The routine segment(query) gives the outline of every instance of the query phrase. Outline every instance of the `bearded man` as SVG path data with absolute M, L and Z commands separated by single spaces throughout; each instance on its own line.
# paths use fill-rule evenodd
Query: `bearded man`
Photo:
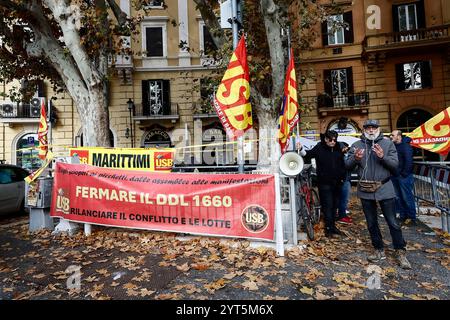
M 402 268 L 411 270 L 411 266 L 405 255 L 405 251 L 406 243 L 403 237 L 400 224 L 395 215 L 395 190 L 390 177 L 395 173 L 398 166 L 398 157 L 396 149 L 393 143 L 390 139 L 384 137 L 380 130 L 379 123 L 377 120 L 366 120 L 363 126 L 363 133 L 360 140 L 353 144 L 348 154 L 345 164 L 348 170 L 352 170 L 357 166 L 360 180 L 358 184 L 357 195 L 360 198 L 368 229 L 374 249 L 374 253 L 367 258 L 371 262 L 378 262 L 385 259 L 384 245 L 378 223 L 377 204 L 379 205 L 388 225 L 394 248 L 397 261 Z

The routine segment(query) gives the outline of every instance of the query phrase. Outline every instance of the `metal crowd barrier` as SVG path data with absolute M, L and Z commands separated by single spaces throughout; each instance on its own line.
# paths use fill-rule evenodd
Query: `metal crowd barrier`
M 441 211 L 441 218 L 442 230 L 449 233 L 450 227 L 450 221 L 449 217 L 450 213 L 450 162 L 415 162 L 413 171 L 414 183 L 414 192 L 417 203 L 417 208 L 419 208 L 419 200 L 421 200 L 431 204 Z

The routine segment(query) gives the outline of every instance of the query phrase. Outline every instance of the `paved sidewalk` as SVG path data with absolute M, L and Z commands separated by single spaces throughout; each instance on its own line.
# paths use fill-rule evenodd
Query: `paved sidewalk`
M 370 264 L 365 260 L 370 250 L 370 242 L 363 215 L 358 202 L 352 199 L 350 209 L 355 222 L 351 225 L 338 225 L 348 237 L 330 240 L 324 237 L 322 231 L 318 229 L 318 239 L 312 242 L 304 241 L 297 247 L 289 251 L 285 257 L 277 257 L 274 251 L 266 248 L 251 248 L 250 243 L 244 240 L 222 240 L 218 238 L 194 237 L 182 242 L 175 234 L 99 227 L 94 227 L 92 237 L 86 238 L 81 232 L 72 237 L 64 235 L 53 236 L 47 231 L 29 234 L 27 217 L 0 220 L 0 299 L 219 299 L 427 299 L 450 299 L 450 249 L 448 235 L 440 234 L 421 223 L 415 227 L 404 227 L 403 232 L 408 244 L 408 258 L 412 264 L 413 270 L 403 270 L 398 267 L 393 257 L 387 226 L 380 218 L 385 243 L 388 248 L 387 259 L 379 264 Z M 77 269 L 80 273 L 80 290 L 67 288 L 67 283 L 77 287 Z

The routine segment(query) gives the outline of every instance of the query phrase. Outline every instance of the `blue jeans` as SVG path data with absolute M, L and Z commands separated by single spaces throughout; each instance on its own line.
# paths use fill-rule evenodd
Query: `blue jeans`
M 380 200 L 378 203 L 384 216 L 389 228 L 394 248 L 395 249 L 405 249 L 406 243 L 403 237 L 400 224 L 399 223 L 395 216 L 395 198 L 390 199 Z M 365 216 L 373 247 L 377 249 L 383 249 L 384 246 L 381 233 L 379 228 L 377 210 L 377 200 L 371 200 L 361 199 L 362 206 Z
M 399 176 L 397 177 L 392 177 L 392 179 L 397 197 L 396 200 L 396 211 L 400 214 L 400 218 L 404 219 L 408 218 L 414 220 L 416 219 L 416 206 L 414 198 L 413 190 L 414 184 L 413 175 L 411 174 L 406 177 Z
M 332 232 L 336 230 L 335 223 L 335 216 L 337 212 L 338 205 L 341 192 L 341 184 L 319 184 L 318 188 L 321 207 L 324 216 L 325 224 L 325 232 Z
M 347 216 L 346 211 L 348 203 L 350 192 L 351 187 L 351 183 L 348 179 L 343 183 L 342 188 L 338 209 L 338 220 Z

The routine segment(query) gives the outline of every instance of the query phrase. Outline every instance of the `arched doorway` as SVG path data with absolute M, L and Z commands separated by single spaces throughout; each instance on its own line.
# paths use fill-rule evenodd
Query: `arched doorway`
M 434 116 L 427 111 L 419 108 L 415 108 L 407 111 L 402 114 L 398 119 L 396 128 L 406 133 L 411 132 L 418 127 L 428 120 Z M 440 159 L 438 154 L 419 148 L 413 147 L 413 156 L 415 161 L 439 161 Z
M 35 171 L 41 167 L 43 162 L 38 156 L 39 152 L 38 145 L 39 147 L 38 134 L 36 133 L 26 133 L 17 140 L 16 145 L 16 165 L 20 166 L 31 171 Z
M 172 146 L 171 139 L 169 135 L 164 129 L 160 128 L 154 128 L 150 130 L 144 135 L 143 140 L 142 147 L 147 148 L 167 147 L 171 147 Z

